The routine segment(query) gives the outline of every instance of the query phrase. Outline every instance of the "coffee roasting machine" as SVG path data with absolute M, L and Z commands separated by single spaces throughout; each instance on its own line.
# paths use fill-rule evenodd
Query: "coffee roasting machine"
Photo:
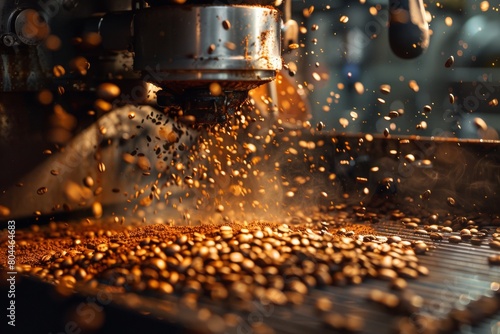
M 3 73 L 2 90 L 5 94 L 4 111 L 5 156 L 15 157 L 19 151 L 33 149 L 33 140 L 39 144 L 66 144 L 73 133 L 81 131 L 95 118 L 87 113 L 89 109 L 98 114 L 119 107 L 144 104 L 160 105 L 172 115 L 180 111 L 182 120 L 199 124 L 213 124 L 222 123 L 239 108 L 248 97 L 248 91 L 276 79 L 276 74 L 282 67 L 282 51 L 299 46 L 298 25 L 291 17 L 291 2 L 284 5 L 285 23 L 273 1 L 219 4 L 208 1 L 196 1 L 180 4 L 161 1 L 134 2 L 131 9 L 129 4 L 122 1 L 111 1 L 104 4 L 50 1 L 37 3 L 27 2 L 6 2 L 2 9 Z M 429 39 L 427 24 L 424 19 L 424 8 L 421 1 L 392 2 L 389 36 L 391 49 L 402 58 L 415 58 L 428 47 Z M 89 154 L 96 141 L 120 136 L 122 131 L 115 129 L 101 135 L 97 140 L 87 130 L 82 148 L 76 148 L 55 162 L 73 170 L 72 161 L 82 160 L 80 154 Z M 39 163 L 28 151 L 15 167 L 5 165 L 5 180 L 12 180 L 26 173 Z M 137 126 L 130 124 L 124 125 L 119 118 L 127 115 L 118 114 L 104 119 L 100 123 L 121 123 L 115 126 Z M 32 109 L 49 109 L 56 104 L 56 112 L 47 119 Z M 113 88 L 100 88 L 99 84 L 113 82 Z M 32 93 L 35 105 L 31 105 L 25 93 Z M 26 209 L 31 200 L 26 198 L 21 205 Z M 267 93 L 276 95 L 276 87 L 270 87 Z M 38 126 L 49 124 L 41 134 Z M 14 198 L 22 194 L 12 193 L 6 197 Z M 39 137 L 48 138 L 48 143 L 41 142 Z M 33 207 L 30 212 L 39 210 Z
M 221 333 L 296 333 L 328 331 L 346 333 L 500 333 L 500 143 L 497 133 L 499 49 L 476 41 L 488 35 L 480 29 L 490 26 L 493 41 L 500 31 L 488 14 L 498 15 L 499 6 L 487 1 L 361 0 L 357 1 L 233 0 L 152 0 L 148 1 L 8 0 L 0 3 L 0 233 L 2 297 L 15 289 L 15 330 L 72 333 L 138 332 Z M 463 29 L 447 32 L 453 21 L 467 20 Z M 466 45 L 484 45 L 478 56 Z M 10 235 L 16 235 L 15 247 L 8 248 Z M 473 132 L 477 138 L 459 138 Z M 15 272 L 15 285 L 7 280 Z

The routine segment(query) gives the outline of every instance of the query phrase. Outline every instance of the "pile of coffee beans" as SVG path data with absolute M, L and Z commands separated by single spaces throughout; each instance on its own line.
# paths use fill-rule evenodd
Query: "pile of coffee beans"
M 500 221 L 498 218 L 490 219 L 483 219 L 477 221 L 460 216 L 442 219 L 436 214 L 432 214 L 424 219 L 416 217 L 405 217 L 399 220 L 406 228 L 414 231 L 416 235 L 423 236 L 427 235 L 432 241 L 437 242 L 445 240 L 451 244 L 469 243 L 475 246 L 480 246 L 487 243 L 491 249 L 500 249 L 500 227 L 495 227 L 500 225 Z M 490 257 L 490 262 L 494 264 L 494 262 Z M 418 254 L 418 247 L 416 250 Z
M 310 290 L 330 286 L 358 285 L 369 279 L 387 281 L 387 291 L 373 289 L 366 298 L 393 314 L 407 317 L 418 312 L 424 300 L 407 289 L 408 281 L 429 275 L 429 269 L 421 264 L 418 258 L 434 247 L 433 243 L 450 241 L 453 236 L 460 238 L 459 243 L 476 238 L 489 241 L 491 248 L 498 242 L 499 228 L 488 229 L 457 218 L 443 224 L 432 217 L 424 219 L 402 217 L 395 211 L 388 215 L 415 233 L 414 237 L 407 239 L 399 235 L 378 235 L 370 224 L 350 222 L 346 210 L 316 212 L 310 217 L 293 217 L 280 222 L 259 221 L 238 223 L 229 221 L 223 225 L 173 226 L 166 224 L 145 225 L 139 222 L 128 225 L 118 224 L 112 219 L 97 222 L 89 220 L 70 223 L 52 223 L 41 227 L 34 225 L 17 233 L 18 256 L 19 262 L 18 271 L 54 284 L 58 292 L 66 296 L 81 286 L 103 289 L 117 293 L 129 292 L 160 298 L 172 296 L 190 305 L 197 305 L 200 301 L 244 311 L 253 302 L 285 306 L 302 305 Z M 314 309 L 326 327 L 334 330 L 357 332 L 364 330 L 364 320 L 357 315 L 340 312 L 327 297 L 316 298 Z M 488 259 L 491 265 L 500 264 L 498 255 L 491 255 Z M 376 222 L 385 220 L 382 214 L 373 214 Z M 409 324 L 401 319 L 396 326 L 407 328 Z M 0 245 L 8 240 L 1 234 Z M 456 312 L 450 312 L 449 318 L 454 319 Z M 485 315 L 497 307 L 485 309 Z
M 71 225 L 53 225 L 31 234 L 40 245 L 41 239 L 66 235 L 70 237 L 54 244 L 54 249 L 45 249 L 38 259 L 32 258 L 31 265 L 24 268 L 32 274 L 60 285 L 73 285 L 80 281 L 95 284 L 105 284 L 127 291 L 166 294 L 188 294 L 196 298 L 203 296 L 216 300 L 245 301 L 266 299 L 278 305 L 290 303 L 300 304 L 310 288 L 332 285 L 358 284 L 371 277 L 390 281 L 403 278 L 414 278 L 428 273 L 428 269 L 419 264 L 415 251 L 422 252 L 421 244 L 402 240 L 398 237 L 376 236 L 371 229 L 362 225 L 349 228 L 334 227 L 327 220 L 298 225 L 254 223 L 245 225 L 231 224 L 221 226 L 207 225 L 196 227 L 172 227 L 156 225 L 125 229 L 121 231 L 99 229 L 76 232 Z

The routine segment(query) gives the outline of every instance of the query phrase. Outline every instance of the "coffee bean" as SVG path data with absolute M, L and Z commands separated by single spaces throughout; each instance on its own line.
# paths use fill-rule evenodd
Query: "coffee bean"
M 493 249 L 500 250 L 500 240 L 492 240 L 491 242 L 490 240 L 489 246 Z
M 288 233 L 290 230 L 288 226 L 289 225 L 283 224 L 278 227 L 278 231 L 282 233 Z
M 229 256 L 230 261 L 237 263 L 243 262 L 244 258 L 242 254 L 238 252 L 233 252 L 235 253 L 231 253 Z
M 490 255 L 488 258 L 488 263 L 491 265 L 500 265 L 500 255 Z
M 92 258 L 92 259 L 94 262 L 98 262 L 103 259 L 104 255 L 104 253 L 100 253 L 98 252 L 96 253 L 95 253 L 93 257 Z
M 422 192 L 421 198 L 424 200 L 429 200 L 429 199 L 431 195 L 431 190 L 426 190 L 426 192 L 425 190 L 423 194 Z
M 52 259 L 52 255 L 51 254 L 47 254 L 43 256 L 42 255 L 41 261 L 44 262 L 48 262 Z
M 413 222 L 409 222 L 411 223 L 407 223 L 405 226 L 406 228 L 411 229 L 416 229 L 418 228 L 418 224 Z
M 87 277 L 87 272 L 82 268 L 78 268 L 76 271 L 75 279 L 76 277 L 79 280 L 85 280 Z
M 209 48 L 208 46 L 207 52 L 208 54 L 212 54 L 216 49 L 216 45 L 214 44 L 210 44 Z
M 271 302 L 274 304 L 279 305 L 285 305 L 287 301 L 287 298 L 285 294 L 280 290 L 275 288 L 270 288 L 266 290 L 266 298 Z
M 65 75 L 65 70 L 63 66 L 61 65 L 55 65 L 53 68 L 53 75 L 56 77 L 60 77 Z
M 302 295 L 303 295 L 307 294 L 308 290 L 307 286 L 302 282 L 299 280 L 294 280 L 288 284 L 288 289 L 292 291 L 296 292 Z
M 94 186 L 94 181 L 92 177 L 90 176 L 88 176 L 84 178 L 83 182 L 86 187 L 91 188 Z
M 172 285 L 166 282 L 160 282 L 158 287 L 158 291 L 159 291 L 165 294 L 172 294 L 174 291 L 174 289 Z
M 470 230 L 461 230 L 460 232 L 460 236 L 462 240 L 466 241 L 471 239 L 472 238 L 472 234 L 471 234 Z
M 415 229 L 415 234 L 422 235 L 426 235 L 429 233 L 424 229 L 417 229 L 416 231 Z
M 407 267 L 399 270 L 398 271 L 399 276 L 403 277 L 404 278 L 416 279 L 418 277 L 418 273 L 417 270 Z
M 402 241 L 401 237 L 397 236 L 390 236 L 388 242 L 391 243 L 398 243 Z
M 400 116 L 400 113 L 397 111 L 393 111 L 395 110 L 391 111 L 390 111 L 388 115 L 389 118 L 391 119 L 396 118 Z
M 421 243 L 416 243 L 414 246 L 414 250 L 416 254 L 425 254 L 427 252 L 428 246 L 423 242 L 419 242 Z
M 327 312 L 331 311 L 333 307 L 333 302 L 332 304 L 331 300 L 326 297 L 321 297 L 315 300 L 315 308 L 317 312 L 321 314 Z
M 107 83 L 103 83 L 98 86 L 96 92 L 98 96 L 99 97 L 106 100 L 111 100 L 119 96 L 120 94 L 120 88 L 116 85 L 112 83 L 106 82 Z
M 463 239 L 464 236 L 470 236 L 472 234 L 470 230 L 468 229 L 463 229 L 460 231 L 460 235 Z
M 230 21 L 226 20 L 225 19 L 222 23 L 223 27 L 225 30 L 229 30 L 231 28 L 231 24 Z
M 396 290 L 403 290 L 407 288 L 407 281 L 402 278 L 397 277 L 397 278 L 392 279 L 389 286 L 390 286 L 391 289 Z
M 378 270 L 377 274 L 378 278 L 385 280 L 391 281 L 396 279 L 398 276 L 398 274 L 394 270 L 387 268 L 382 268 Z
M 436 214 L 430 214 L 428 218 L 428 222 L 431 224 L 435 224 L 439 223 L 439 216 Z M 430 189 L 428 195 L 430 196 Z
M 446 60 L 445 65 L 446 68 L 450 68 L 454 63 L 454 56 L 451 56 Z
M 336 331 L 340 331 L 344 330 L 345 326 L 345 321 L 344 317 L 340 314 L 336 313 L 327 313 L 323 318 L 323 322 L 326 327 L 330 329 L 332 329 Z
M 386 95 L 390 93 L 391 91 L 391 86 L 387 84 L 384 84 L 380 86 L 380 91 L 381 93 Z
M 348 314 L 345 319 L 345 323 L 344 328 L 345 328 L 345 332 L 350 333 L 359 333 L 363 331 L 364 327 L 364 321 L 362 317 L 357 315 L 352 314 Z
M 439 241 L 443 240 L 443 237 L 441 233 L 434 232 L 429 234 L 430 239 L 434 241 Z
M 106 244 L 100 244 L 96 246 L 96 250 L 103 253 L 107 251 L 108 249 L 108 245 Z
M 406 156 L 405 154 L 405 158 L 408 162 L 412 163 L 415 162 L 415 156 L 412 154 L 407 154 Z
M 323 286 L 327 286 L 332 284 L 332 278 L 330 274 L 327 271 L 319 270 L 315 272 L 314 276 L 316 280 L 318 286 L 322 287 Z
M 482 239 L 479 237 L 472 237 L 470 240 L 470 241 L 472 245 L 476 245 L 478 246 L 482 244 Z
M 166 269 L 167 266 L 165 261 L 161 259 L 157 258 L 154 258 L 150 260 L 149 263 L 153 268 L 158 270 L 162 270 Z
M 72 289 L 73 289 L 76 283 L 76 279 L 73 276 L 67 275 L 60 277 L 60 284 L 67 288 Z

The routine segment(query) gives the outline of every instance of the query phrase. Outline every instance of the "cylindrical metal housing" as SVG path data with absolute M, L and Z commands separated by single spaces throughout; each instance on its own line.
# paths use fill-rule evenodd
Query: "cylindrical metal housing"
M 178 81 L 225 81 L 238 82 L 242 91 L 250 88 L 244 87 L 246 82 L 261 83 L 274 79 L 277 70 L 281 69 L 280 18 L 277 9 L 254 6 L 161 6 L 142 10 L 137 12 L 134 18 L 134 44 L 135 57 L 134 68 L 150 76 L 146 79 L 160 84 L 165 82 Z

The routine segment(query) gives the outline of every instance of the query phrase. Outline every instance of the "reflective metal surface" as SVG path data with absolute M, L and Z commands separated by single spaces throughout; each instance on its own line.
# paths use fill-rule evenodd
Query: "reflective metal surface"
M 134 19 L 135 48 L 136 54 L 134 67 L 138 70 L 146 70 L 152 73 L 154 82 L 203 80 L 201 81 L 237 81 L 244 86 L 247 81 L 269 81 L 275 77 L 275 71 L 281 69 L 280 38 L 280 19 L 278 10 L 268 8 L 247 6 L 194 6 L 190 7 L 167 7 L 153 8 L 140 11 Z

